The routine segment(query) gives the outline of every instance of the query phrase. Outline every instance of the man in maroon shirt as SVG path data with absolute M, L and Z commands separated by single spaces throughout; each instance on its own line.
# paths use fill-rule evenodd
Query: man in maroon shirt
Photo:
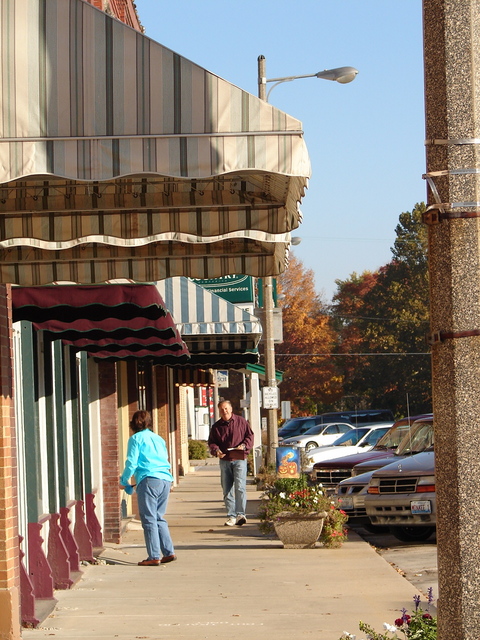
M 220 401 L 218 405 L 221 418 L 212 426 L 208 441 L 211 454 L 219 458 L 221 483 L 227 515 L 226 526 L 242 525 L 246 523 L 246 491 L 247 459 L 248 453 L 253 446 L 254 436 L 249 424 L 243 417 L 233 414 L 233 407 L 229 400 Z

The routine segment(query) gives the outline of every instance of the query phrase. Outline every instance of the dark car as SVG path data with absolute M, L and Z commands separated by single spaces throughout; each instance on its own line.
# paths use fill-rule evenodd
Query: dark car
M 318 423 L 315 420 L 317 416 L 311 416 L 307 417 L 295 418 L 289 420 L 285 425 L 280 428 L 278 432 L 279 440 L 290 437 L 303 434 L 306 431 L 313 426 L 314 426 Z
M 356 426 L 362 426 L 368 424 L 391 422 L 394 422 L 394 418 L 393 414 L 390 410 L 382 409 L 367 409 L 365 410 L 347 410 L 335 412 L 330 412 L 321 414 L 315 417 L 320 419 L 316 422 L 318 423 L 348 422 Z
M 391 428 L 377 443 L 370 451 L 364 451 L 346 457 L 342 456 L 334 459 L 316 463 L 313 468 L 313 476 L 316 482 L 320 482 L 326 489 L 334 489 L 338 483 L 352 475 L 353 468 L 360 463 L 393 457 L 396 450 L 415 421 L 421 418 L 425 418 L 430 416 L 416 416 L 399 419 Z M 357 473 L 369 470 L 365 469 Z M 384 464 L 389 464 L 385 460 Z

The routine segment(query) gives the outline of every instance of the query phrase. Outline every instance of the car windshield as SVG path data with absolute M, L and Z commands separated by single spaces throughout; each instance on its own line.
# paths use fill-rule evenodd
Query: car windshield
M 390 427 L 381 428 L 377 429 L 371 431 L 362 443 L 362 446 L 373 446 L 377 443 L 379 439 L 389 431 Z
M 367 426 L 363 428 L 359 428 L 353 429 L 344 434 L 337 439 L 333 444 L 333 446 L 351 446 L 356 445 L 361 438 L 370 430 Z
M 410 433 L 406 434 L 400 443 L 395 453 L 397 455 L 408 455 L 422 452 L 428 448 L 432 447 L 434 443 L 434 433 L 433 422 L 416 422 L 412 427 Z
M 320 424 L 309 427 L 306 431 L 305 431 L 303 435 L 317 435 L 321 433 L 326 427 L 326 425 L 324 424 Z
M 284 427 L 279 430 L 279 434 L 283 437 L 290 435 L 290 434 L 295 435 L 299 433 L 303 433 L 310 427 L 314 425 L 314 418 L 305 419 L 307 418 L 300 418 L 294 420 Z
M 304 419 L 292 419 L 286 424 L 280 428 L 279 432 L 283 434 L 284 433 L 296 430 L 302 423 Z
M 380 438 L 375 446 L 375 450 L 383 449 L 387 450 L 397 448 L 399 444 L 402 440 L 410 428 L 410 424 L 400 424 L 391 428 Z

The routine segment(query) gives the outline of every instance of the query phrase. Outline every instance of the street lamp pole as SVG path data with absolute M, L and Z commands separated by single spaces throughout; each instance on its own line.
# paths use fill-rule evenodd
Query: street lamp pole
M 358 73 L 358 70 L 352 67 L 342 67 L 334 69 L 321 71 L 314 74 L 266 79 L 266 61 L 265 56 L 261 55 L 258 58 L 258 97 L 264 101 L 268 101 L 269 94 L 278 84 L 304 78 L 316 77 L 322 79 L 334 81 L 344 84 L 353 81 Z M 264 331 L 264 343 L 265 375 L 267 387 L 277 388 L 275 364 L 274 323 L 273 277 L 268 276 L 263 278 Z M 277 408 L 267 410 L 267 450 L 266 463 L 274 465 L 276 462 L 276 452 L 278 435 Z M 267 83 L 274 83 L 267 94 Z
M 275 365 L 275 352 L 273 318 L 274 309 L 273 290 L 273 279 L 271 276 L 263 277 L 263 300 L 264 314 L 263 318 L 264 324 L 264 347 L 265 373 L 266 383 L 268 387 L 277 388 Z M 267 452 L 266 459 L 267 465 L 275 465 L 276 461 L 276 449 L 278 445 L 278 427 L 277 408 L 272 409 L 267 409 Z M 267 102 L 266 81 L 266 61 L 264 56 L 258 56 L 258 97 Z

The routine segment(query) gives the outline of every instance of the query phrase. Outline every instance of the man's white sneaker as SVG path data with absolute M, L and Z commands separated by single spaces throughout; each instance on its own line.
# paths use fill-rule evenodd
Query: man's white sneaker
M 225 526 L 233 526 L 236 524 L 236 520 L 234 516 L 230 517 L 224 522 Z
M 245 524 L 247 521 L 245 515 L 238 515 L 235 523 L 237 526 L 241 526 Z

